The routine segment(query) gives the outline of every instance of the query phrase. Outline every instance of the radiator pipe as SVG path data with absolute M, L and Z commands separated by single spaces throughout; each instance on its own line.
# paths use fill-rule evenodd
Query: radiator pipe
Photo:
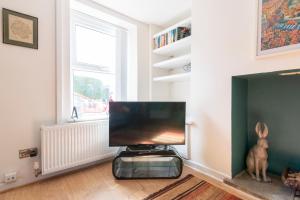
M 33 165 L 33 166 L 35 177 L 39 177 L 38 176 L 42 174 L 40 173 L 42 173 L 40 168 L 39 163 L 38 161 L 35 161 Z

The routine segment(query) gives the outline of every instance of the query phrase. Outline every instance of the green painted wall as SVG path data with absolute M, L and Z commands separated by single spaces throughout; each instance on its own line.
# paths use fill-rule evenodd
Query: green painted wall
M 258 120 L 261 121 L 266 122 L 269 128 L 269 134 L 268 138 L 269 142 L 269 171 L 276 174 L 280 175 L 285 167 L 289 166 L 300 170 L 300 76 L 268 76 L 266 77 L 250 78 L 248 81 L 248 143 L 250 147 L 256 143 L 257 139 L 254 129 L 255 125 Z
M 245 168 L 245 159 L 247 152 L 248 148 L 247 125 L 247 99 L 248 81 L 245 79 L 233 77 L 232 80 L 232 175 L 235 176 Z

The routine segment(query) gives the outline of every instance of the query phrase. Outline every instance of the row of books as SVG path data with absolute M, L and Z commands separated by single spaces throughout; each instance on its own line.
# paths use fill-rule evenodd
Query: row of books
M 153 39 L 154 45 L 154 49 L 162 47 L 172 43 L 189 36 L 191 35 L 191 28 L 189 27 L 177 27 L 177 28 L 170 31 L 164 34 L 158 36 Z

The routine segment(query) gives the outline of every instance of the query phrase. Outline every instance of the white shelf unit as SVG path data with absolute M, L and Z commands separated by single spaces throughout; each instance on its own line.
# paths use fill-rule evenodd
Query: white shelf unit
M 169 75 L 163 76 L 153 78 L 153 81 L 158 82 L 168 82 L 183 81 L 188 80 L 190 76 L 190 72 L 188 73 L 173 74 Z
M 173 57 L 167 60 L 166 60 L 159 62 L 153 64 L 153 67 L 157 68 L 166 69 L 173 69 L 181 67 L 187 65 L 191 62 L 191 53 L 183 55 L 177 57 Z
M 187 112 L 189 108 L 189 99 L 190 95 L 189 93 L 191 72 L 184 71 L 184 66 L 191 64 L 191 44 L 192 36 L 188 36 L 186 37 L 159 48 L 154 49 L 154 46 L 150 50 L 150 99 L 154 101 L 187 101 Z M 179 22 L 172 26 L 168 27 L 164 29 L 158 26 L 150 25 L 150 35 L 149 39 L 152 45 L 154 39 L 161 35 L 168 33 L 173 30 L 179 27 L 191 27 L 192 18 L 188 18 Z
M 191 41 L 192 37 L 191 35 L 161 47 L 152 50 L 153 57 L 158 57 L 161 59 L 152 59 L 151 67 L 154 69 L 159 69 L 161 73 L 151 73 L 153 81 L 163 81 L 161 80 L 173 81 L 182 80 L 182 77 L 188 77 L 188 75 L 184 75 L 185 73 L 188 74 L 190 73 L 183 70 L 183 67 L 191 63 Z M 170 36 L 170 32 L 175 29 L 179 27 L 187 27 L 191 28 L 191 17 L 183 20 L 153 35 L 151 39 L 152 41 L 157 38 L 165 34 L 169 34 L 169 39 L 174 35 Z M 178 76 L 174 75 L 174 73 L 178 73 Z M 165 69 L 165 72 L 161 71 Z M 166 36 L 163 37 L 166 38 Z M 186 78 L 183 79 L 186 80 Z M 156 70 L 151 70 L 154 71 Z

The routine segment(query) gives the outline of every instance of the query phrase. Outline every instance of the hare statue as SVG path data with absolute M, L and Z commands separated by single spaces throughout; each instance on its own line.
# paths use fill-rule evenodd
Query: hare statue
M 249 150 L 246 162 L 247 166 L 247 170 L 250 176 L 258 181 L 261 181 L 260 175 L 260 171 L 262 173 L 263 181 L 266 182 L 271 182 L 271 179 L 267 176 L 266 172 L 268 167 L 268 155 L 267 151 L 268 147 L 268 142 L 266 138 L 268 135 L 268 128 L 266 124 L 265 123 L 257 122 L 255 129 L 256 133 L 259 137 L 256 145 L 254 146 Z M 255 176 L 254 174 L 255 171 Z

